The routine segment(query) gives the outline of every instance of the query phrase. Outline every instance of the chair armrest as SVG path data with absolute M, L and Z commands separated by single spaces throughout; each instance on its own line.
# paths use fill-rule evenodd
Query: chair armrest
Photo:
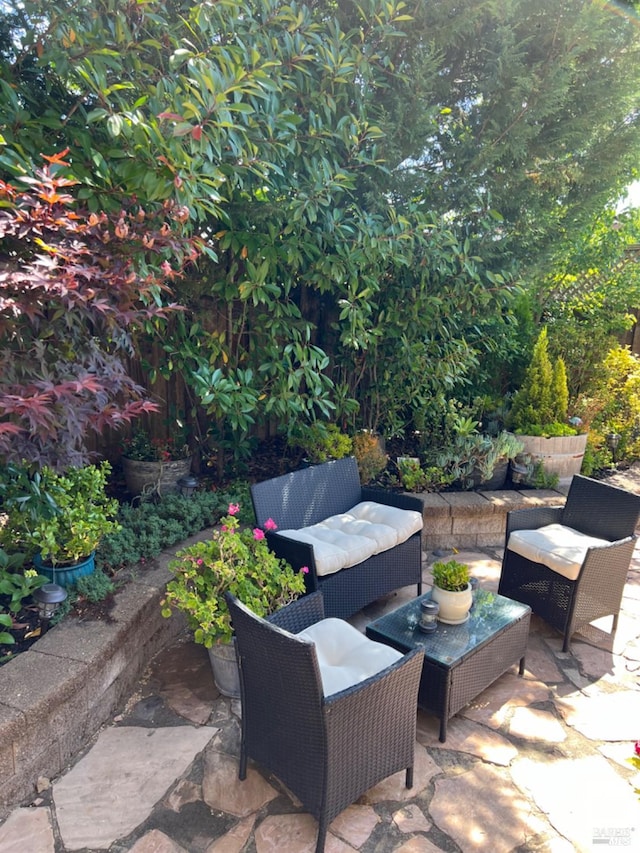
M 298 571 L 303 567 L 307 567 L 309 571 L 305 575 L 306 592 L 313 592 L 318 589 L 318 581 L 313 548 L 312 544 L 291 539 L 272 531 L 267 531 L 265 535 L 269 547 L 278 557 L 287 561 L 292 567 L 294 571 Z
M 563 506 L 553 507 L 542 506 L 524 509 L 514 510 L 507 513 L 506 529 L 506 541 L 507 543 L 510 533 L 516 530 L 529 529 L 536 529 L 549 524 L 562 522 Z
M 297 633 L 309 627 L 324 618 L 324 603 L 322 591 L 317 591 L 294 601 L 267 617 L 267 621 L 279 627 L 292 633 Z
M 423 501 L 417 497 L 405 494 L 377 488 L 367 487 L 361 489 L 361 501 L 373 501 L 378 503 L 403 509 L 412 510 L 422 513 L 424 508 Z

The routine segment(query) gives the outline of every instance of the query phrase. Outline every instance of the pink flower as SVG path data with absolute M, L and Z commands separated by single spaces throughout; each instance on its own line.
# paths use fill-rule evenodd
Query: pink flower
M 204 564 L 204 562 L 202 558 L 198 558 L 196 562 L 198 566 L 200 566 Z
M 640 741 L 636 741 L 634 749 L 635 749 L 635 754 L 639 756 L 640 756 Z
M 300 572 L 303 574 L 308 574 L 309 572 L 309 568 L 306 566 L 304 566 L 300 568 Z
M 229 528 L 225 525 L 222 525 L 221 527 L 221 531 L 223 532 L 227 532 Z
M 272 531 L 277 529 L 277 525 L 273 519 L 269 518 L 265 521 L 264 525 L 264 529 L 268 531 Z
M 265 537 L 264 531 L 258 528 L 254 528 L 253 531 L 253 538 L 258 541 L 264 539 Z
M 234 516 L 238 513 L 240 509 L 240 505 L 236 503 L 236 504 L 230 503 L 228 509 L 228 514 Z

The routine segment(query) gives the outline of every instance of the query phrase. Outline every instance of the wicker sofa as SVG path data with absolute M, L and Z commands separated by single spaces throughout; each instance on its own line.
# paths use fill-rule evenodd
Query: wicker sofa
M 251 495 L 258 524 L 266 529 L 269 547 L 279 556 L 285 559 L 297 570 L 308 567 L 306 576 L 307 593 L 322 589 L 326 616 L 347 618 L 380 597 L 401 587 L 416 583 L 417 595 L 421 594 L 421 537 L 423 504 L 419 498 L 380 489 L 362 488 L 355 458 L 350 457 L 307 468 L 252 485 Z M 276 523 L 278 529 L 269 531 L 269 519 Z

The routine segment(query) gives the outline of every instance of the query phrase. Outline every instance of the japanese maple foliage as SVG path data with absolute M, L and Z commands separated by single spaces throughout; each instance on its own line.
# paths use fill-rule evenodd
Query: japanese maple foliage
M 21 178 L 27 190 L 0 181 L 0 460 L 52 466 L 59 469 L 88 462 L 87 434 L 125 423 L 145 412 L 157 409 L 126 370 L 124 356 L 133 350 L 135 333 L 146 324 L 180 307 L 168 301 L 171 292 L 166 283 L 198 255 L 198 241 L 179 236 L 177 225 L 188 220 L 189 210 L 166 202 L 158 212 L 144 211 L 133 199 L 130 207 L 114 216 L 82 211 L 68 190 L 76 182 L 61 176 L 65 153 L 45 160 L 49 162 L 32 177 Z

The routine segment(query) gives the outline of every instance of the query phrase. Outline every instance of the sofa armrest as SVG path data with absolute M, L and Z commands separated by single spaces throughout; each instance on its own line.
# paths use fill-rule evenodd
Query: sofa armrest
M 368 487 L 361 488 L 361 501 L 371 501 L 386 505 L 408 510 L 413 510 L 422 513 L 424 508 L 423 502 L 420 498 L 406 494 L 378 488 Z
M 395 752 L 402 740 L 412 756 L 415 739 L 416 713 L 419 686 L 424 660 L 423 649 L 415 648 L 397 661 L 366 680 L 325 698 L 324 703 L 324 716 L 329 736 L 339 738 L 341 742 L 341 752 L 348 754 L 351 750 L 360 748 L 356 737 L 366 726 L 372 739 L 371 747 L 379 749 L 386 745 L 386 749 Z M 377 755 L 376 760 L 387 761 L 389 756 Z M 414 763 L 411 759 L 406 766 Z
M 294 571 L 298 571 L 303 567 L 307 567 L 309 571 L 305 575 L 306 592 L 312 592 L 318 589 L 318 581 L 313 546 L 308 543 L 291 539 L 272 531 L 267 531 L 265 535 L 269 547 L 278 557 L 287 561 L 292 567 Z

